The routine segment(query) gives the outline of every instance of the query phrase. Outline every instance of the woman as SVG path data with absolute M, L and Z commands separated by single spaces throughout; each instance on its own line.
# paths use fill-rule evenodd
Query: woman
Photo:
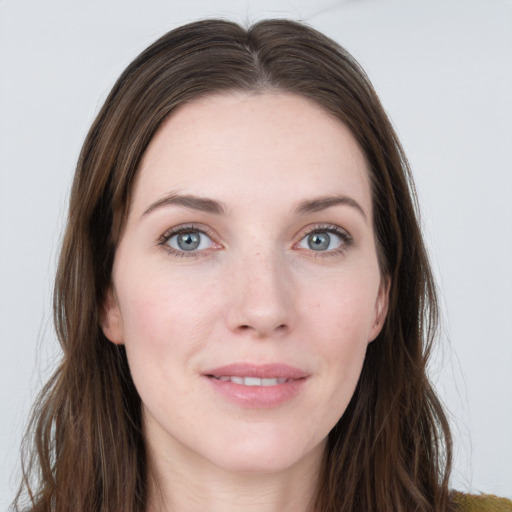
M 35 444 L 24 479 L 32 511 L 280 510 L 307 511 L 456 511 L 458 497 L 447 492 L 451 453 L 448 423 L 424 372 L 436 325 L 437 304 L 434 285 L 415 213 L 414 193 L 406 158 L 369 81 L 354 60 L 336 44 L 308 27 L 289 21 L 265 21 L 245 30 L 231 22 L 209 20 L 174 29 L 147 49 L 122 74 L 93 125 L 83 147 L 75 177 L 54 295 L 55 323 L 64 354 L 59 369 L 43 391 L 31 425 Z

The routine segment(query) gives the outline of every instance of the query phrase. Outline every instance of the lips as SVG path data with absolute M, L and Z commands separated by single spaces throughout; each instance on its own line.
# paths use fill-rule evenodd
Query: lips
M 211 376 L 214 378 L 224 382 L 231 382 L 242 385 L 249 386 L 273 386 L 278 384 L 282 384 L 290 380 L 289 379 L 283 378 L 262 378 L 247 376 L 243 377 L 233 376 Z
M 268 408 L 280 406 L 296 397 L 303 388 L 309 376 L 304 370 L 284 364 L 270 364 L 258 365 L 247 363 L 236 363 L 204 371 L 203 376 L 207 378 L 215 390 L 231 401 L 246 408 Z
M 203 374 L 209 377 L 213 377 L 223 380 L 227 377 L 231 379 L 233 378 L 254 379 L 278 379 L 283 382 L 287 380 L 294 380 L 306 378 L 309 375 L 304 371 L 298 368 L 285 364 L 278 363 L 266 364 L 235 363 L 205 371 Z M 257 385 L 252 382 L 245 385 Z

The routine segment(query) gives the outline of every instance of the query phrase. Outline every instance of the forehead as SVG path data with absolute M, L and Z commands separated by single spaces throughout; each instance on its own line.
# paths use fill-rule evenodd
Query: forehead
M 262 93 L 258 94 L 238 93 L 210 95 L 181 106 L 166 119 L 151 141 L 141 161 L 134 191 L 132 208 L 137 209 L 144 208 L 144 204 L 172 191 L 185 192 L 244 204 L 279 198 L 281 204 L 305 196 L 338 193 L 351 195 L 371 212 L 371 204 L 368 175 L 364 155 L 347 127 L 310 99 L 287 93 Z

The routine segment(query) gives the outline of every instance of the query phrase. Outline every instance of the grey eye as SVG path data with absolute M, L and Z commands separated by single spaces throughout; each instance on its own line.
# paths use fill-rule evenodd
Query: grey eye
M 173 249 L 184 252 L 188 252 L 206 249 L 212 246 L 212 240 L 205 234 L 199 231 L 185 231 L 171 236 L 166 243 Z
M 333 251 L 341 247 L 349 242 L 348 236 L 343 233 L 338 233 L 328 229 L 322 230 L 319 229 L 308 234 L 299 242 L 298 247 L 311 250 L 317 252 L 322 252 Z
M 329 248 L 331 238 L 329 234 L 325 232 L 321 233 L 313 233 L 308 235 L 307 239 L 308 247 L 313 250 L 318 251 L 323 251 Z
M 198 233 L 185 233 L 177 235 L 177 244 L 180 249 L 185 251 L 194 250 L 199 246 L 200 241 L 200 237 Z

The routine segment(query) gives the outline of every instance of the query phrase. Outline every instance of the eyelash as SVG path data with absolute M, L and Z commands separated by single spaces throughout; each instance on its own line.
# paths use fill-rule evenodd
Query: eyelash
M 345 252 L 353 243 L 353 237 L 345 230 L 336 225 L 326 224 L 318 224 L 304 233 L 300 239 L 299 243 L 304 239 L 309 236 L 316 233 L 330 233 L 338 235 L 342 242 L 339 248 L 327 251 L 317 251 L 309 250 L 313 253 L 315 258 L 320 257 L 336 256 Z
M 173 236 L 188 233 L 199 233 L 204 235 L 211 239 L 214 244 L 216 244 L 214 240 L 215 236 L 211 230 L 194 224 L 189 224 L 175 227 L 165 232 L 158 240 L 158 245 L 163 247 L 167 251 L 169 255 L 177 257 L 198 257 L 206 255 L 207 250 L 193 251 L 180 251 L 170 247 L 167 243 Z
M 177 257 L 199 257 L 207 255 L 209 251 L 206 249 L 201 250 L 181 251 L 170 247 L 167 243 L 173 236 L 181 234 L 192 233 L 199 233 L 204 235 L 211 239 L 214 244 L 217 243 L 214 241 L 215 235 L 211 230 L 194 224 L 189 224 L 175 227 L 165 232 L 158 240 L 158 245 L 164 247 L 168 254 Z M 335 256 L 343 253 L 353 244 L 353 237 L 346 231 L 338 226 L 329 224 L 323 225 L 318 224 L 306 231 L 300 238 L 299 243 L 307 237 L 316 233 L 331 233 L 339 236 L 342 242 L 339 248 L 327 251 L 316 251 L 310 250 L 309 252 L 313 253 L 315 257 Z

